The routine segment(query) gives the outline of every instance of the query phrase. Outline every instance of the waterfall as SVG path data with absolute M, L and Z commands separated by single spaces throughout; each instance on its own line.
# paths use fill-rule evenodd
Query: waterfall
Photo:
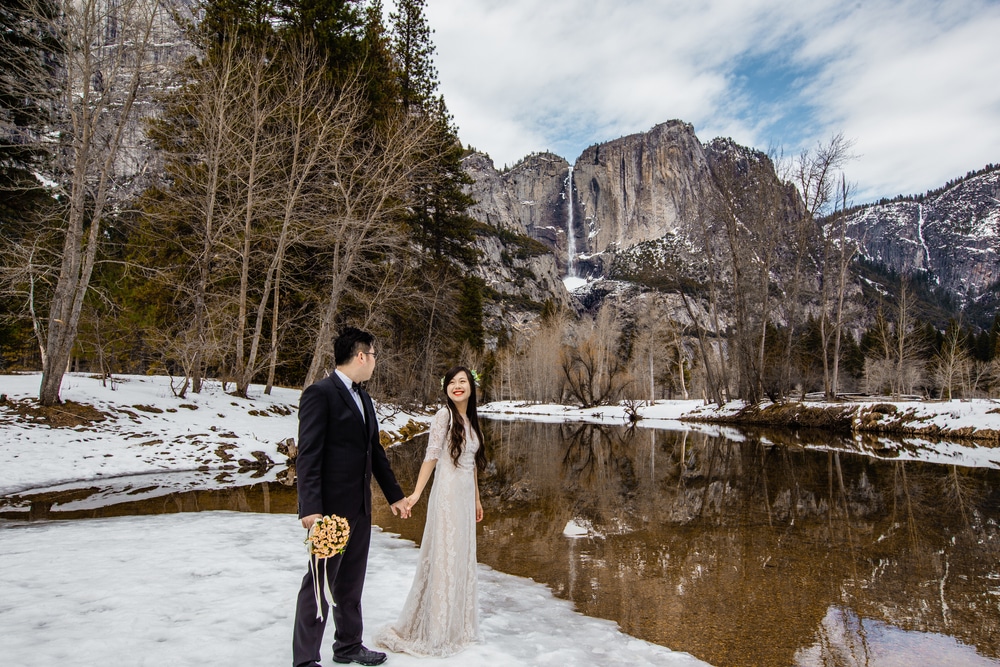
M 567 239 L 567 277 L 576 277 L 576 272 L 574 262 L 576 254 L 576 243 L 574 225 L 573 186 L 573 167 L 569 166 L 564 195 L 564 199 L 567 205 L 567 223 L 566 227 Z
M 930 252 L 923 235 L 924 220 L 923 213 L 922 204 L 918 204 L 918 212 L 917 235 L 923 254 L 924 261 L 922 262 L 923 266 L 919 267 L 929 272 L 931 269 L 931 257 Z

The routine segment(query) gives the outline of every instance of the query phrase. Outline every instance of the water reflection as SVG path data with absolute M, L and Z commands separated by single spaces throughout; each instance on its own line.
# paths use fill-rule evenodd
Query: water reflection
M 185 471 L 138 475 L 57 485 L 50 488 L 0 497 L 0 519 L 31 520 L 75 519 L 222 510 L 267 513 L 296 513 L 297 499 L 294 487 L 272 481 L 278 475 L 267 475 L 264 481 L 252 482 L 256 475 L 240 475 L 229 472 Z
M 844 442 L 809 440 L 828 449 L 821 451 L 801 447 L 802 434 L 748 433 L 742 443 L 690 432 L 493 421 L 487 427 L 497 470 L 482 483 L 488 517 L 480 529 L 479 560 L 500 570 L 544 582 L 586 614 L 616 620 L 627 633 L 693 654 L 716 665 L 883 665 L 898 647 L 909 647 L 909 664 L 997 664 L 1000 641 L 1000 472 L 903 461 L 883 461 L 842 451 Z M 406 489 L 413 483 L 424 444 L 419 442 L 396 449 L 394 463 Z M 408 524 L 383 513 L 376 521 L 419 541 L 422 519 Z M 947 641 L 928 641 L 939 634 Z
M 850 611 L 839 608 L 830 608 L 817 634 L 816 644 L 796 653 L 795 665 L 933 665 L 937 667 L 984 667 L 997 664 L 994 660 L 977 654 L 974 648 L 961 644 L 954 637 L 930 632 L 908 632 L 878 621 L 860 619 Z

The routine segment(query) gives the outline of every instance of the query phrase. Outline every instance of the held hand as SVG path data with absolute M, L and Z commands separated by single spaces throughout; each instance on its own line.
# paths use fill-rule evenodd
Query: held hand
M 410 514 L 410 506 L 408 503 L 408 499 L 404 497 L 404 498 L 394 503 L 390 507 L 394 515 L 395 516 L 399 516 L 404 519 L 409 518 Z
M 321 513 L 306 516 L 301 519 L 301 524 L 307 531 L 311 529 L 313 525 L 318 519 L 322 517 Z
M 477 497 L 475 505 L 476 522 L 481 522 L 484 516 L 484 512 L 483 507 L 479 499 Z

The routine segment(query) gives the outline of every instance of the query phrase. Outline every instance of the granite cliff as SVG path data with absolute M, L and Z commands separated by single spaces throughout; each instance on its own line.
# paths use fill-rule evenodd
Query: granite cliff
M 466 158 L 466 169 L 475 181 L 470 191 L 479 203 L 469 212 L 482 222 L 527 234 L 551 248 L 561 272 L 580 275 L 597 276 L 603 272 L 601 255 L 609 251 L 627 249 L 644 242 L 658 240 L 669 234 L 684 235 L 716 193 L 706 154 L 691 125 L 675 120 L 657 126 L 647 132 L 588 147 L 572 167 L 565 159 L 550 153 L 530 154 L 505 173 L 497 172 L 482 154 Z
M 632 135 L 587 148 L 574 165 L 573 176 L 585 230 L 584 247 L 591 253 L 604 252 L 612 248 L 625 249 L 642 242 L 660 239 L 669 233 L 682 234 L 701 215 L 717 190 L 713 182 L 705 149 L 696 136 L 692 125 L 674 120 L 656 126 L 646 133 Z
M 655 126 L 649 131 L 590 146 L 572 164 L 551 153 L 532 154 L 501 174 L 484 155 L 475 154 L 466 159 L 466 168 L 475 181 L 470 190 L 478 202 L 470 213 L 482 223 L 528 235 L 549 247 L 559 274 L 596 278 L 606 275 L 611 258 L 651 252 L 666 253 L 696 274 L 705 236 L 703 224 L 711 217 L 713 203 L 733 192 L 723 172 L 740 179 L 740 162 L 758 164 L 749 184 L 739 186 L 752 200 L 754 187 L 764 196 L 779 189 L 781 216 L 802 216 L 802 203 L 794 189 L 782 185 L 767 156 L 723 138 L 702 144 L 689 123 L 673 120 Z M 998 306 L 1000 282 L 1000 169 L 973 175 L 930 194 L 858 207 L 849 211 L 848 237 L 860 246 L 859 256 L 891 273 L 926 275 L 960 307 L 977 305 L 984 313 Z M 559 303 L 564 303 L 561 286 L 556 288 Z M 784 252 L 788 243 L 781 241 L 778 253 Z
M 496 169 L 489 157 L 480 153 L 472 153 L 463 160 L 464 169 L 473 179 L 468 192 L 477 202 L 467 212 L 481 224 L 475 245 L 481 255 L 474 272 L 496 296 L 486 313 L 494 331 L 501 320 L 516 329 L 531 320 L 546 300 L 560 307 L 571 307 L 571 297 L 561 279 L 563 271 L 550 249 L 537 240 L 538 236 L 546 237 L 545 226 L 554 227 L 552 210 L 558 208 L 558 203 L 545 198 L 552 180 L 567 169 L 566 161 L 552 156 L 538 161 L 537 168 L 501 175 Z
M 971 176 L 933 193 L 865 206 L 849 212 L 850 234 L 859 244 L 866 260 L 901 275 L 923 274 L 955 300 L 960 307 L 981 305 L 987 308 L 996 308 L 1000 286 L 1000 170 L 994 169 Z

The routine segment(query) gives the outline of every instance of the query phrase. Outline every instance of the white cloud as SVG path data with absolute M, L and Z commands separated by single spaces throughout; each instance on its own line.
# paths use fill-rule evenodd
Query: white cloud
M 942 185 L 946 180 L 1000 159 L 1000 86 L 1000 47 L 995 35 L 1000 34 L 1000 7 L 994 4 L 975 11 L 941 13 L 941 7 L 927 6 L 925 13 L 878 14 L 846 21 L 841 41 L 826 45 L 831 61 L 820 84 L 810 92 L 827 98 L 821 107 L 823 127 L 840 129 L 855 140 L 861 158 L 849 168 L 855 180 L 872 195 L 914 193 Z
M 607 0 L 593 2 L 508 0 L 430 0 L 427 10 L 435 41 L 442 89 L 464 141 L 490 153 L 497 165 L 511 164 L 532 151 L 551 149 L 573 161 L 585 146 L 646 129 L 674 117 L 693 123 L 703 141 L 722 135 L 764 149 L 777 140 L 790 153 L 840 132 L 854 139 L 860 158 L 849 166 L 848 174 L 868 197 L 921 191 L 1000 158 L 1000 39 L 1000 4 L 984 0 L 943 3 L 926 0 L 868 2 L 847 7 L 832 0 L 804 3 L 787 0 L 715 0 L 703 3 Z M 788 111 L 780 101 L 755 99 L 733 74 L 746 57 L 774 54 L 811 76 L 790 97 L 814 113 L 781 118 Z

